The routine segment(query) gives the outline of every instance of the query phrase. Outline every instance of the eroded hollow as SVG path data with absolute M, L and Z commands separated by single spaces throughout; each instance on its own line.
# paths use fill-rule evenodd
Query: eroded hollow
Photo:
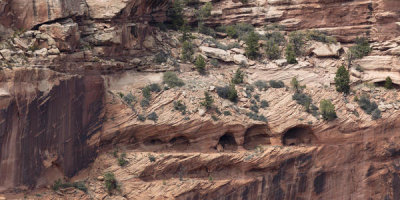
M 184 151 L 182 150 L 187 150 L 190 143 L 188 139 L 187 138 L 183 136 L 178 136 L 180 137 L 175 137 L 170 140 L 169 143 L 169 147 L 175 150 Z
M 256 125 L 247 129 L 244 136 L 244 140 L 243 147 L 248 150 L 251 150 L 255 148 L 260 145 L 267 145 L 271 144 L 270 139 L 270 137 L 267 132 L 268 128 L 267 126 L 261 125 Z
M 309 144 L 315 144 L 316 140 L 316 138 L 311 129 L 312 128 L 297 126 L 299 127 L 294 127 L 288 130 L 284 133 L 282 137 L 282 141 L 283 145 L 294 146 L 292 145 Z
M 221 145 L 224 150 L 237 150 L 237 146 L 238 146 L 234 137 L 232 133 L 227 133 L 225 134 L 219 138 L 218 146 L 219 145 Z
M 385 87 L 386 81 L 385 80 L 383 81 L 376 82 L 373 84 L 377 87 Z M 394 89 L 400 89 L 400 85 L 393 83 L 392 82 L 391 87 Z

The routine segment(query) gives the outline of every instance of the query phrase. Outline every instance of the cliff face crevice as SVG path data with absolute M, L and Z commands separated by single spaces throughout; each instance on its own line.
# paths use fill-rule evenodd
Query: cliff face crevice
M 98 76 L 85 77 L 76 75 L 66 78 L 47 80 L 39 76 L 37 81 L 25 82 L 17 78 L 9 80 L 2 79 L 2 83 L 10 83 L 9 92 L 13 95 L 7 98 L 8 103 L 1 103 L 0 129 L 2 134 L 0 140 L 1 153 L 0 158 L 0 170 L 2 177 L 0 184 L 1 188 L 7 188 L 25 185 L 31 187 L 36 186 L 38 179 L 42 177 L 48 168 L 57 168 L 63 173 L 56 176 L 71 176 L 89 164 L 94 158 L 96 154 L 96 147 L 87 144 L 87 140 L 95 133 L 101 130 L 102 124 L 104 92 L 102 78 Z M 39 84 L 39 88 L 34 87 L 26 95 L 26 85 L 34 85 Z M 39 71 L 25 71 L 25 73 L 46 74 Z

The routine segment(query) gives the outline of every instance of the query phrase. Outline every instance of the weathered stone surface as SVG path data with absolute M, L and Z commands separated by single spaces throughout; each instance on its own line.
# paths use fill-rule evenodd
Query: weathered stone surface
M 229 52 L 221 49 L 209 47 L 204 46 L 200 46 L 202 47 L 199 47 L 200 51 L 208 57 L 213 58 L 215 58 L 221 60 L 225 62 L 229 62 L 232 61 L 232 58 Z
M 316 45 L 315 43 L 315 48 L 312 52 L 318 57 L 339 57 L 340 55 L 340 51 L 342 48 L 340 44 L 331 44 L 317 43 Z
M 47 34 L 52 38 L 55 40 L 55 46 L 62 51 L 72 51 L 76 49 L 79 44 L 80 34 L 80 32 L 78 28 L 78 24 L 71 21 L 67 21 L 62 24 L 59 23 L 47 24 L 40 26 L 39 30 Z

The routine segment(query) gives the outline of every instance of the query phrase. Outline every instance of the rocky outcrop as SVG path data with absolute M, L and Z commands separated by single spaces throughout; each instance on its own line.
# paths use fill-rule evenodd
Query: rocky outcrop
M 91 162 L 96 154 L 96 147 L 88 144 L 88 140 L 102 128 L 104 92 L 102 77 L 91 75 L 86 76 L 58 74 L 50 70 L 32 69 L 23 69 L 3 70 L 1 74 L 1 87 L 4 93 L 0 98 L 0 134 L 0 172 L 2 176 L 0 183 L 0 190 L 23 186 L 32 187 L 53 181 L 60 177 L 73 175 Z

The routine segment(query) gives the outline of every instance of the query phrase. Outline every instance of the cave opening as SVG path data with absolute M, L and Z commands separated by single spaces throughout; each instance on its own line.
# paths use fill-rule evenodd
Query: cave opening
M 374 83 L 375 86 L 378 87 L 385 87 L 385 85 L 386 81 L 384 79 L 383 81 L 379 81 Z M 400 89 L 400 85 L 397 84 L 392 82 L 392 89 Z
M 227 133 L 225 134 L 219 138 L 219 140 L 218 144 L 222 146 L 224 150 L 237 150 L 237 146 L 238 146 L 234 137 L 232 133 Z
M 256 148 L 257 146 L 262 145 L 267 145 L 271 144 L 270 137 L 267 132 L 268 128 L 267 126 L 263 125 L 256 125 L 247 129 L 244 136 L 244 140 L 243 147 L 248 150 L 251 150 Z
M 308 144 L 306 145 L 315 144 L 316 140 L 316 138 L 311 129 L 312 128 L 306 127 L 299 126 L 291 128 L 284 133 L 282 137 L 282 143 L 283 145 L 292 146 L 303 144 Z
M 169 147 L 176 150 L 183 151 L 188 149 L 190 143 L 188 139 L 187 138 L 183 136 L 178 136 L 180 137 L 175 137 L 170 140 L 169 143 Z

